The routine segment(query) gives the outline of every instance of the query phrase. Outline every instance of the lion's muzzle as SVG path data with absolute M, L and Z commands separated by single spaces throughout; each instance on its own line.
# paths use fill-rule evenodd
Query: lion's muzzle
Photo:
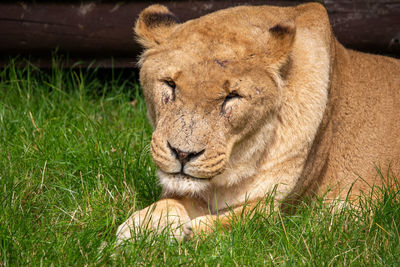
M 196 151 L 185 151 L 171 144 L 171 142 L 163 140 L 159 140 L 154 134 L 151 144 L 151 151 L 154 161 L 163 172 L 180 177 L 185 176 L 193 178 L 204 178 L 209 179 L 223 172 L 225 166 L 226 158 L 225 153 L 217 151 L 211 148 L 207 149 L 207 148 Z
M 198 152 L 186 152 L 172 146 L 171 146 L 169 142 L 167 142 L 169 148 L 173 153 L 180 163 L 181 165 L 181 173 L 185 174 L 184 169 L 185 165 L 190 161 L 198 157 L 204 153 L 205 149 L 202 150 Z

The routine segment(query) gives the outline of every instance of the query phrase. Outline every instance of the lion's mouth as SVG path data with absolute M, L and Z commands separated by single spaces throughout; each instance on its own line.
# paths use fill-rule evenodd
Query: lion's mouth
M 163 171 L 160 169 L 158 170 L 172 178 L 174 178 L 178 180 L 180 179 L 185 180 L 205 181 L 209 181 L 214 177 L 205 178 L 197 177 L 187 174 L 183 172 L 168 173 Z
M 196 177 L 185 173 L 183 172 L 178 172 L 176 173 L 171 173 L 170 175 L 178 179 L 190 179 L 198 181 L 208 181 L 212 179 L 214 177 L 204 178 Z

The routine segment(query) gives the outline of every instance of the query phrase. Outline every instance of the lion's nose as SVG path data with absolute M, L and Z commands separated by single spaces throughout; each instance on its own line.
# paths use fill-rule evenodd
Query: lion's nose
M 168 141 L 168 146 L 173 153 L 179 161 L 181 163 L 182 169 L 183 170 L 184 165 L 188 162 L 204 153 L 204 149 L 198 152 L 192 152 L 194 151 L 189 152 L 186 152 L 172 146 L 171 146 L 169 142 Z

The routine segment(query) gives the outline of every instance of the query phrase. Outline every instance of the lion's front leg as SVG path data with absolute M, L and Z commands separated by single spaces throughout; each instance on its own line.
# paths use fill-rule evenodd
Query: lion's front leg
M 190 223 L 192 232 L 193 235 L 202 234 L 209 234 L 213 232 L 218 229 L 222 230 L 226 230 L 230 228 L 233 221 L 238 218 L 251 218 L 256 211 L 262 212 L 266 212 L 266 207 L 261 201 L 256 201 L 251 203 L 246 203 L 245 205 L 241 206 L 225 211 L 220 211 L 218 215 L 212 214 L 208 214 L 194 218 Z
M 196 216 L 198 212 L 193 210 L 194 205 L 186 200 L 168 199 L 163 199 L 153 204 L 146 208 L 136 212 L 126 221 L 118 227 L 117 234 L 117 241 L 118 243 L 131 238 L 133 233 L 139 233 L 144 230 L 149 230 L 155 233 L 160 233 L 167 228 L 172 238 L 176 238 L 179 242 L 192 235 L 190 222 L 191 220 L 191 216 Z

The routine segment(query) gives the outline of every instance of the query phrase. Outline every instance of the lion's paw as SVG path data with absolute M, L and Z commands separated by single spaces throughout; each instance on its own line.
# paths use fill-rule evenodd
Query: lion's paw
M 130 240 L 133 236 L 135 234 L 139 233 L 140 229 L 140 221 L 135 221 L 135 214 L 133 214 L 129 219 L 120 225 L 117 229 L 116 235 L 117 237 L 117 244 L 119 244 L 127 240 Z
M 183 214 L 174 210 L 170 210 L 166 213 L 165 210 L 154 210 L 150 212 L 148 208 L 140 211 L 135 212 L 129 219 L 119 226 L 116 233 L 117 237 L 117 245 L 124 241 L 132 239 L 136 235 L 144 234 L 144 231 L 149 231 L 150 234 L 161 234 L 168 233 L 171 240 L 175 240 L 179 242 L 189 239 L 193 233 L 190 219 L 187 214 Z

